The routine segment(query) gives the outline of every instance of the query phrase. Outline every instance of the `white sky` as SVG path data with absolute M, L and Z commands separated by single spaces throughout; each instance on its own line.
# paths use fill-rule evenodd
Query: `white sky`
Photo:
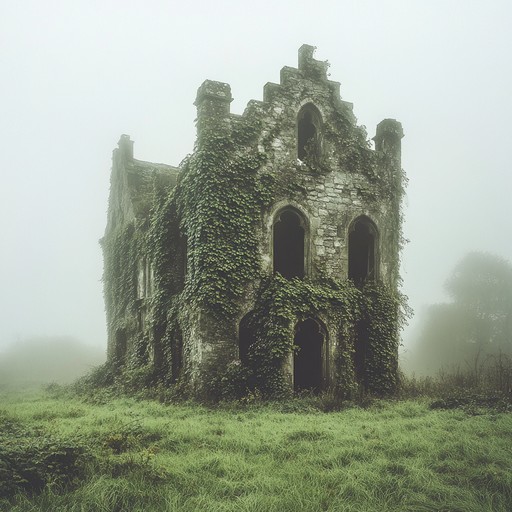
M 157 0 L 131 1 L 0 0 L 0 170 L 2 199 L 0 203 L 0 346 L 33 335 L 71 335 L 101 348 L 107 345 L 101 281 L 102 257 L 98 241 L 105 227 L 112 150 L 123 132 L 135 139 L 135 158 L 177 165 L 194 146 L 195 92 L 205 78 L 231 83 L 233 97 L 232 112 L 241 113 L 249 99 L 261 99 L 265 82 L 278 82 L 282 66 L 297 66 L 297 50 L 304 42 L 318 47 L 316 58 L 331 62 L 331 79 L 341 82 L 342 99 L 353 102 L 355 115 L 373 137 L 377 122 L 390 116 L 402 122 L 406 136 L 403 140 L 403 165 L 410 180 L 405 206 L 405 235 L 410 241 L 403 255 L 404 289 L 417 312 L 424 305 L 444 299 L 442 284 L 457 261 L 469 250 L 490 251 L 512 260 L 512 245 L 509 195 L 512 190 L 509 125 L 512 118 L 512 2 L 508 0 L 321 0 L 181 2 Z

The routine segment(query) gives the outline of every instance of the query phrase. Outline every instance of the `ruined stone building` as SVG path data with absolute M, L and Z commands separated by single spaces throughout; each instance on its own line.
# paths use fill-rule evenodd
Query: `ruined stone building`
M 269 394 L 298 390 L 334 390 L 348 396 L 358 388 L 382 394 L 392 392 L 397 382 L 397 362 L 400 298 L 398 292 L 402 186 L 401 153 L 402 126 L 392 118 L 377 124 L 373 150 L 364 128 L 357 126 L 351 103 L 340 99 L 340 84 L 327 78 L 327 63 L 313 59 L 314 47 L 304 45 L 299 49 L 298 68 L 283 67 L 279 83 L 266 83 L 262 101 L 251 100 L 242 115 L 230 113 L 231 93 L 229 84 L 206 80 L 197 91 L 197 139 L 194 150 L 178 167 L 135 160 L 132 141 L 124 134 L 114 151 L 107 228 L 102 243 L 105 262 L 104 283 L 109 342 L 107 355 L 121 376 L 125 368 L 145 368 L 154 380 L 170 385 L 178 384 L 194 391 L 237 394 L 253 388 Z

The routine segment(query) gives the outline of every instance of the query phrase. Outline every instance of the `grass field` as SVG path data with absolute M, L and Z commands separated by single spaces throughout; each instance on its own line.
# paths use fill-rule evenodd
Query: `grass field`
M 307 406 L 306 402 L 209 408 L 193 404 L 169 405 L 126 398 L 90 401 L 67 392 L 10 392 L 0 395 L 0 490 L 11 498 L 0 500 L 0 510 L 19 511 L 259 511 L 263 512 L 374 511 L 449 511 L 472 512 L 512 510 L 512 414 L 486 410 L 431 410 L 428 401 L 379 401 L 365 409 L 353 407 L 338 412 L 324 413 Z

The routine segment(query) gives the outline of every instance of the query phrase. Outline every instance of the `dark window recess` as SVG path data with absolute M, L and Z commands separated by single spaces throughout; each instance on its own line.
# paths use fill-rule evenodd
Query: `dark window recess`
M 312 319 L 308 319 L 301 322 L 297 325 L 294 343 L 296 347 L 294 355 L 294 387 L 295 391 L 306 390 L 317 392 L 321 390 L 323 381 L 323 358 L 325 338 L 325 334 L 322 328 L 316 320 Z
M 320 114 L 314 105 L 309 104 L 304 106 L 298 114 L 297 125 L 297 131 L 298 141 L 297 139 L 298 158 L 302 160 L 306 157 L 317 158 L 320 156 L 320 144 L 321 118 Z
M 166 361 L 163 346 L 165 333 L 166 329 L 166 325 L 157 325 L 154 329 L 153 354 L 153 365 L 157 371 L 163 370 L 167 370 Z
M 248 360 L 249 353 L 252 346 L 256 342 L 256 337 L 254 329 L 250 324 L 251 315 L 250 313 L 243 317 L 239 325 L 239 356 L 242 363 L 247 364 Z
M 290 210 L 286 210 L 279 215 L 274 227 L 273 259 L 274 267 L 274 272 L 279 272 L 284 278 L 291 279 L 295 277 L 303 278 L 305 274 L 304 266 L 305 252 L 304 246 L 305 238 L 305 231 L 302 225 L 299 215 Z
M 368 279 L 373 279 L 376 277 L 375 252 L 375 231 L 371 225 L 363 220 L 357 220 L 354 224 L 353 228 L 349 235 L 349 256 L 348 277 L 353 280 L 355 284 L 359 285 Z
M 120 329 L 116 331 L 115 339 L 116 341 L 115 357 L 116 356 L 117 363 L 122 365 L 126 362 L 127 348 L 127 335 L 125 329 Z
M 139 305 L 137 312 L 137 325 L 138 329 L 140 332 L 144 331 L 145 325 L 145 311 L 141 308 L 143 307 Z
M 183 364 L 183 339 L 181 331 L 178 327 L 172 331 L 171 348 L 171 379 L 173 383 L 179 379 L 181 372 Z
M 366 389 L 367 387 L 367 372 L 366 363 L 369 344 L 369 325 L 367 320 L 361 320 L 356 325 L 356 335 L 354 357 L 354 369 L 357 382 L 362 385 Z

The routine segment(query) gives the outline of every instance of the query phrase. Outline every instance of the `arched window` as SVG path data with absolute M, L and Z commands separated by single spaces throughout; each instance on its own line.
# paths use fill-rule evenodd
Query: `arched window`
M 239 356 L 242 363 L 247 364 L 248 362 L 248 357 L 251 346 L 255 343 L 256 339 L 255 331 L 253 327 L 250 322 L 252 317 L 252 311 L 244 316 L 240 322 L 239 327 Z
M 356 285 L 362 285 L 365 280 L 377 278 L 377 262 L 376 246 L 377 238 L 377 230 L 374 224 L 369 218 L 363 216 L 356 219 L 352 224 L 349 230 L 348 278 L 353 280 Z
M 312 317 L 297 324 L 295 333 L 294 342 L 295 347 L 293 373 L 294 389 L 297 391 L 303 390 L 320 391 L 324 386 L 326 371 L 326 328 Z
M 310 103 L 303 106 L 298 115 L 297 120 L 298 152 L 297 154 L 299 159 L 303 160 L 307 157 L 315 159 L 319 157 L 320 155 L 321 128 L 322 124 L 320 112 L 318 110 L 313 104 Z
M 279 272 L 284 278 L 291 279 L 295 277 L 303 278 L 305 274 L 305 229 L 303 217 L 298 211 L 292 208 L 286 208 L 276 215 L 273 228 L 273 264 L 274 272 Z

